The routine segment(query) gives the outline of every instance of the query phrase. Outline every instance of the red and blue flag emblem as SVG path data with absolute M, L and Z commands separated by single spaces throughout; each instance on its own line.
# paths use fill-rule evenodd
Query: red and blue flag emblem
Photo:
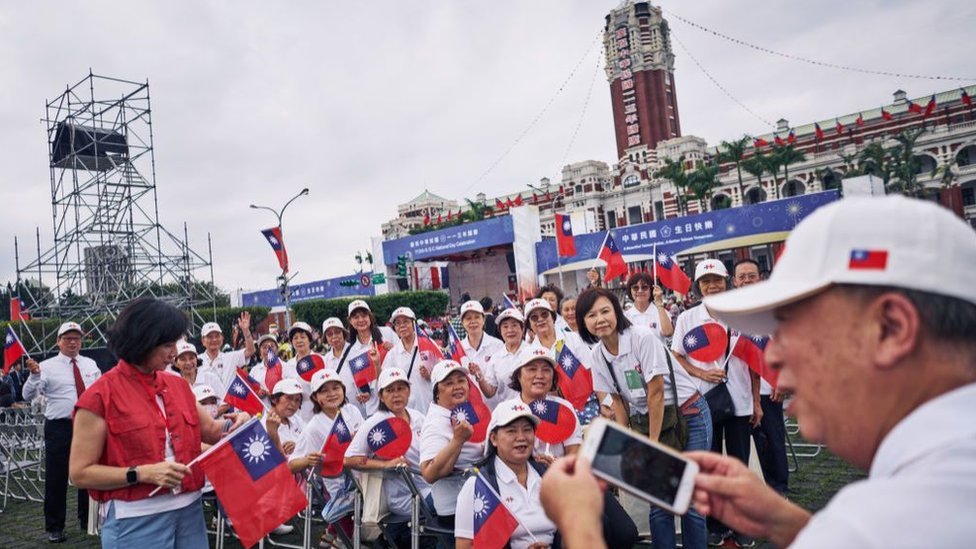
M 536 429 L 536 435 L 540 440 L 552 444 L 559 444 L 568 439 L 575 431 L 578 422 L 575 412 L 560 402 L 547 398 L 534 401 L 529 404 L 529 410 L 541 420 Z
M 478 407 L 470 401 L 466 401 L 454 407 L 451 411 L 451 417 L 452 421 L 457 422 L 466 421 L 472 425 L 474 432 L 468 442 L 477 443 L 483 442 L 487 436 L 487 429 L 490 418 L 490 410 L 483 403 Z
M 512 513 L 507 509 L 493 489 L 479 473 L 475 480 L 473 515 L 474 546 L 479 548 L 500 549 L 506 546 L 519 523 Z
M 855 249 L 851 251 L 848 268 L 851 270 L 886 270 L 888 255 L 888 250 L 877 250 Z
M 288 259 L 286 250 L 283 242 L 281 226 L 266 229 L 261 231 L 273 249 L 276 256 L 279 262 L 280 267 L 284 273 L 288 273 Z
M 370 392 L 369 384 L 373 381 L 377 379 L 376 369 L 373 365 L 366 350 L 364 352 L 350 360 L 349 364 L 353 377 L 355 383 L 361 392 Z
M 576 410 L 582 410 L 593 393 L 593 380 L 591 371 L 583 365 L 563 341 L 557 360 L 562 375 L 557 375 L 557 384 L 563 397 L 571 403 Z
M 307 382 L 311 381 L 313 375 L 320 370 L 325 369 L 325 363 L 321 356 L 313 353 L 297 360 L 296 371 L 301 378 Z
M 323 460 L 321 468 L 321 476 L 337 476 L 342 473 L 345 453 L 352 439 L 352 434 L 349 429 L 340 412 L 333 424 L 332 429 L 323 446 Z
M 266 388 L 269 392 L 273 391 L 275 385 L 283 378 L 282 365 L 277 353 L 273 346 L 268 349 L 265 367 L 266 365 L 265 384 Z
M 6 330 L 4 348 L 4 375 L 6 375 L 13 364 L 22 357 L 27 355 L 26 350 L 14 331 L 10 325 Z
M 744 334 L 740 334 L 732 350 L 732 354 L 743 360 L 749 367 L 753 371 L 762 378 L 766 380 L 771 386 L 776 387 L 778 379 L 778 371 L 768 366 L 764 358 L 764 352 L 770 337 L 760 336 L 752 336 Z
M 456 332 L 453 326 L 448 323 L 448 330 L 449 334 L 447 350 L 447 358 L 451 359 L 460 364 L 462 358 L 466 357 L 466 354 L 461 344 L 461 341 Z
M 557 229 L 557 252 L 560 257 L 570 257 L 576 255 L 576 250 L 574 237 L 572 227 L 571 219 L 569 215 L 561 213 L 555 213 L 555 222 Z
M 690 357 L 701 362 L 713 362 L 724 356 L 728 343 L 728 333 L 722 325 L 714 322 L 706 322 L 705 324 L 697 326 L 686 333 L 682 341 L 685 352 Z
M 410 447 L 412 440 L 412 430 L 408 422 L 398 417 L 390 417 L 376 424 L 369 432 L 367 436 L 367 442 L 370 449 L 377 457 L 387 460 L 403 457 Z
M 657 254 L 655 259 L 657 268 L 656 274 L 662 285 L 678 293 L 687 294 L 691 287 L 691 280 L 674 260 L 671 256 L 662 252 Z
M 235 409 L 242 410 L 252 415 L 254 415 L 264 412 L 265 408 L 257 393 L 252 388 L 248 382 L 241 375 L 243 371 L 239 369 L 235 373 L 226 389 L 223 401 Z

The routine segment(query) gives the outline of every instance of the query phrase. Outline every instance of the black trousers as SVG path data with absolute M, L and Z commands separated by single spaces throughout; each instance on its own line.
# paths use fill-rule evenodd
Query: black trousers
M 70 419 L 46 420 L 44 427 L 46 477 L 44 509 L 45 519 L 45 530 L 49 532 L 64 531 L 66 518 L 66 497 L 68 486 L 68 472 L 69 454 L 72 436 L 72 423 Z M 83 527 L 87 526 L 89 507 L 88 495 L 86 490 L 78 490 L 78 520 Z
M 786 435 L 784 419 L 784 411 L 782 402 L 773 402 L 769 395 L 762 395 L 761 400 L 763 415 L 760 426 L 752 431 L 753 439 L 757 450 L 757 454 L 766 483 L 780 494 L 785 494 L 788 488 L 788 480 L 789 474 L 786 447 Z
M 723 440 L 728 456 L 737 458 L 744 464 L 748 465 L 750 454 L 750 416 L 740 416 L 731 418 L 720 424 L 713 423 L 713 434 L 712 451 L 721 454 L 723 450 Z M 729 527 L 711 517 L 707 517 L 707 525 L 709 532 L 718 533 L 724 533 L 731 531 Z

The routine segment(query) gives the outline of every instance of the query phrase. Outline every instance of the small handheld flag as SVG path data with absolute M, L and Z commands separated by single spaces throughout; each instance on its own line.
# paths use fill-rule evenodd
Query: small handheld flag
M 352 434 L 349 429 L 340 412 L 336 418 L 331 431 L 325 442 L 322 450 L 323 456 L 323 460 L 320 472 L 321 476 L 337 476 L 342 473 L 345 453 L 352 439 Z
M 280 267 L 284 273 L 288 273 L 288 262 L 287 253 L 283 241 L 281 227 L 277 226 L 272 228 L 266 229 L 261 231 L 273 249 L 278 260 Z
M 301 378 L 307 382 L 311 381 L 313 375 L 320 370 L 325 369 L 325 363 L 321 356 L 314 353 L 312 353 L 298 360 L 296 364 L 296 371 Z
M 515 517 L 506 507 L 487 481 L 478 473 L 475 481 L 474 500 L 472 507 L 473 515 L 474 546 L 479 548 L 500 549 L 506 546 L 519 523 Z
M 515 302 L 505 293 L 503 296 L 503 309 L 509 309 L 513 308 L 517 310 L 518 308 Z
M 743 360 L 750 368 L 754 372 L 774 387 L 777 387 L 778 377 L 778 371 L 767 366 L 764 357 L 764 352 L 769 339 L 768 337 L 740 334 L 737 338 L 731 354 Z
M 477 443 L 483 442 L 487 437 L 487 429 L 490 418 L 490 411 L 484 406 L 474 406 L 471 401 L 466 401 L 454 407 L 451 411 L 451 417 L 452 421 L 457 422 L 466 421 L 472 425 L 474 432 L 468 442 Z
M 241 377 L 241 370 L 237 370 L 226 388 L 223 399 L 225 403 L 235 408 L 246 412 L 252 415 L 256 415 L 263 412 L 265 408 L 257 393 L 253 390 L 250 384 Z
M 412 430 L 408 422 L 398 417 L 391 417 L 376 424 L 367 435 L 367 442 L 370 449 L 375 455 L 381 459 L 391 460 L 403 457 L 410 447 L 412 440 Z
M 684 272 L 673 258 L 663 252 L 657 254 L 655 258 L 656 266 L 656 273 L 660 280 L 661 284 L 675 292 L 682 294 L 689 293 L 691 286 L 691 280 Z
M 369 392 L 370 388 L 368 384 L 377 379 L 377 372 L 368 354 L 368 351 L 364 351 L 349 362 L 354 381 L 361 392 Z
M 448 358 L 462 364 L 461 359 L 466 357 L 466 354 L 462 346 L 461 341 L 452 325 L 448 322 L 448 334 L 449 334 L 447 350 L 447 356 L 444 358 Z
M 574 432 L 578 423 L 577 415 L 566 406 L 559 402 L 548 398 L 542 398 L 529 404 L 530 411 L 541 420 L 536 428 L 536 436 L 545 443 L 558 444 L 568 439 Z
M 725 328 L 716 322 L 706 322 L 705 324 L 697 326 L 686 333 L 682 341 L 685 352 L 690 357 L 701 362 L 714 362 L 723 356 L 728 346 L 728 334 Z
M 607 266 L 604 278 L 604 282 L 608 282 L 617 277 L 625 275 L 628 271 L 626 263 L 609 230 L 599 253 L 598 258 L 604 261 Z
M 593 384 L 592 373 L 578 359 L 563 341 L 557 360 L 562 375 L 557 376 L 558 387 L 563 397 L 571 403 L 577 411 L 584 410 L 587 402 L 593 393 Z
M 8 326 L 6 330 L 4 348 L 4 374 L 6 375 L 13 364 L 21 358 L 28 355 L 28 353 L 11 326 Z
M 279 357 L 273 345 L 268 349 L 265 367 L 266 367 L 265 382 L 266 389 L 270 392 L 274 390 L 275 385 L 283 378 L 282 365 Z

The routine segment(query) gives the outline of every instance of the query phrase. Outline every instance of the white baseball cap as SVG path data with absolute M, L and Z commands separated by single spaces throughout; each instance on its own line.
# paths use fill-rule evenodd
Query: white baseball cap
M 259 337 L 257 341 L 257 346 L 259 346 L 265 341 L 271 341 L 277 345 L 277 339 L 275 335 L 269 334 L 264 334 Z
M 85 333 L 79 323 L 74 322 L 70 321 L 64 323 L 60 325 L 57 335 L 58 338 L 70 331 L 76 331 L 83 335 Z
M 311 392 L 314 393 L 318 391 L 326 382 L 337 382 L 341 384 L 343 382 L 335 370 L 326 368 L 318 371 L 313 376 L 310 382 Z
M 487 429 L 489 433 L 498 427 L 503 427 L 520 418 L 527 418 L 535 425 L 539 424 L 540 418 L 533 414 L 528 405 L 522 402 L 521 399 L 511 399 L 499 403 L 492 412 L 491 418 Z
M 353 312 L 357 309 L 362 308 L 367 310 L 371 312 L 370 308 L 366 301 L 362 300 L 355 300 L 350 302 L 348 306 L 348 316 L 351 316 Z
M 441 360 L 433 367 L 431 375 L 431 383 L 436 386 L 436 384 L 444 380 L 454 371 L 461 371 L 467 373 L 467 370 L 457 362 L 452 360 Z
M 525 322 L 525 318 L 519 310 L 513 307 L 503 310 L 496 318 L 496 325 L 500 326 L 502 322 L 507 319 L 512 319 L 516 320 L 524 326 Z
M 549 302 L 545 299 L 539 298 L 529 300 L 525 305 L 524 316 L 527 319 L 535 309 L 544 309 L 553 315 L 555 314 Z
M 323 321 L 322 328 L 323 335 L 329 329 L 334 328 L 338 328 L 344 332 L 347 331 L 345 326 L 339 318 L 335 317 L 330 317 Z
M 410 382 L 406 374 L 402 369 L 395 367 L 382 369 L 378 381 L 378 390 L 381 390 L 396 382 L 401 381 L 410 384 Z
M 191 353 L 195 356 L 198 354 L 195 346 L 185 340 L 181 340 L 177 342 L 176 348 L 177 352 L 176 356 L 178 357 L 186 353 Z
M 519 353 L 517 370 L 535 360 L 543 360 L 547 362 L 555 369 L 557 365 L 556 361 L 551 351 L 538 345 L 534 345 L 525 349 Z
M 695 280 L 696 282 L 702 277 L 706 275 L 717 275 L 727 279 L 728 273 L 726 266 L 722 261 L 715 259 L 706 259 L 696 264 L 695 275 Z
M 774 332 L 777 322 L 773 315 L 774 309 L 816 294 L 835 284 L 846 284 L 903 288 L 952 297 L 976 304 L 976 287 L 970 277 L 976 270 L 976 232 L 963 221 L 935 203 L 898 196 L 884 197 L 850 197 L 818 209 L 797 225 L 787 239 L 784 250 L 768 280 L 703 299 L 705 305 L 713 315 L 737 329 L 749 334 L 769 334 Z
M 276 394 L 298 395 L 302 394 L 302 388 L 296 379 L 289 378 L 285 378 L 276 383 L 271 393 Z
M 481 303 L 475 300 L 470 300 L 461 305 L 460 311 L 460 316 L 463 318 L 466 313 L 471 312 L 476 312 L 484 316 L 485 313 Z
M 412 320 L 416 320 L 415 313 L 408 307 L 399 307 L 395 309 L 391 315 L 390 320 L 391 324 L 397 317 L 401 316 L 406 317 Z
M 192 391 L 197 401 L 200 402 L 209 398 L 218 398 L 215 392 L 209 385 L 201 384 L 192 387 Z
M 304 322 L 300 321 L 294 323 L 288 330 L 288 337 L 290 341 L 294 334 L 294 332 L 299 330 L 304 331 L 311 338 L 313 331 L 310 325 Z
M 203 325 L 201 329 L 201 337 L 206 337 L 209 333 L 215 332 L 222 333 L 220 326 L 215 322 L 208 322 Z

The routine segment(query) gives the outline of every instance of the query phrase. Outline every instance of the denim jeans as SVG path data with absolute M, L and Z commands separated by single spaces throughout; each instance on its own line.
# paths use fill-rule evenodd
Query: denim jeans
M 685 416 L 688 424 L 688 441 L 685 450 L 710 450 L 712 443 L 712 424 L 710 412 L 704 397 L 700 397 L 692 406 L 700 409 L 697 414 Z M 674 524 L 674 515 L 662 509 L 652 506 L 649 518 L 652 545 L 656 549 L 668 549 L 676 547 L 676 538 Z M 692 507 L 681 519 L 682 541 L 682 547 L 686 549 L 703 549 L 707 547 L 707 531 L 705 518 Z
M 175 549 L 187 549 L 204 548 L 209 547 L 201 500 L 198 499 L 191 504 L 179 509 L 144 516 L 122 519 L 115 518 L 115 505 L 110 503 L 109 511 L 101 530 L 102 549 L 156 548 Z

